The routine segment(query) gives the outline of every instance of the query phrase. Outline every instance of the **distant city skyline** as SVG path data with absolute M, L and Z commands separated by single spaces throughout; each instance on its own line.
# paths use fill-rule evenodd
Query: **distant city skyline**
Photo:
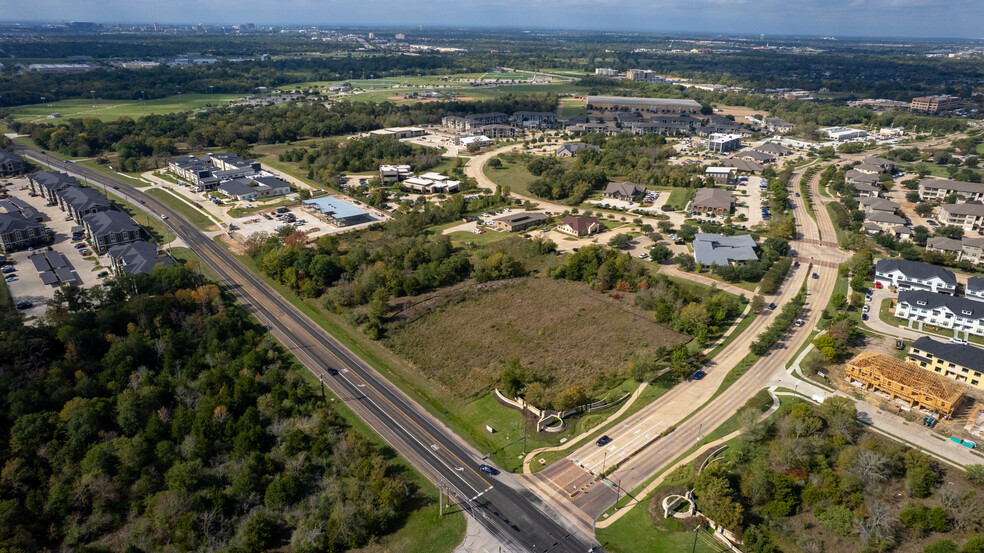
M 467 0 L 431 0 L 419 3 L 396 0 L 366 0 L 358 2 L 339 0 L 173 0 L 162 4 L 136 0 L 0 0 L 0 22 L 26 21 L 45 22 L 80 21 L 129 24 L 138 23 L 232 25 L 250 22 L 259 25 L 319 25 L 401 27 L 488 27 L 647 32 L 673 32 L 861 37 L 984 39 L 984 2 L 977 0 L 568 0 L 559 3 L 542 0 L 495 0 L 479 2 Z

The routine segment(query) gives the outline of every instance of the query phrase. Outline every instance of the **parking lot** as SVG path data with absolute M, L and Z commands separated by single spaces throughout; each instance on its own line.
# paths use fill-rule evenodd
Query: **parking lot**
M 15 304 L 24 301 L 32 302 L 33 306 L 21 311 L 28 317 L 42 315 L 46 308 L 45 304 L 63 282 L 57 281 L 51 284 L 44 284 L 31 256 L 48 251 L 58 252 L 65 260 L 68 273 L 78 286 L 91 287 L 102 282 L 97 274 L 108 270 L 108 260 L 105 267 L 99 264 L 103 259 L 97 258 L 89 247 L 89 255 L 83 256 L 81 250 L 73 246 L 81 241 L 71 239 L 73 229 L 79 226 L 74 220 L 66 221 L 67 214 L 56 206 L 47 206 L 43 197 L 30 197 L 26 178 L 10 179 L 11 185 L 6 188 L 12 198 L 29 205 L 45 215 L 44 225 L 53 231 L 54 240 L 50 247 L 43 247 L 7 253 L 8 262 L 14 267 L 15 271 L 4 276 L 14 275 L 17 279 L 7 284 Z

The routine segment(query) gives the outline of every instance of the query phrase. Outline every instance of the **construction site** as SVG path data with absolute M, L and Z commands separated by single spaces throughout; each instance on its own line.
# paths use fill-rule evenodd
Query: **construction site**
M 848 362 L 845 372 L 846 379 L 854 386 L 876 394 L 890 402 L 901 406 L 905 409 L 918 409 L 928 412 L 927 420 L 934 415 L 940 419 L 951 419 L 964 398 L 964 390 L 961 385 L 949 379 L 923 369 L 914 363 L 906 362 L 885 354 L 870 352 L 862 352 Z

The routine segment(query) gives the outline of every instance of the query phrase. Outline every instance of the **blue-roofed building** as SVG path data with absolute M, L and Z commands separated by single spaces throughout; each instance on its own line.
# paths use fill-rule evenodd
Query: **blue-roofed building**
M 363 210 L 348 202 L 342 200 L 331 196 L 308 200 L 303 202 L 309 209 L 317 214 L 322 219 L 329 223 L 340 227 L 349 226 L 373 220 L 371 216 L 367 211 Z

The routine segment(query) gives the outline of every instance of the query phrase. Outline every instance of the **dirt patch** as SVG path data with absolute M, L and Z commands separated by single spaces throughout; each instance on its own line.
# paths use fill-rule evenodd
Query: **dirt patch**
M 431 381 L 438 383 L 456 397 L 469 398 L 486 391 L 496 383 L 507 359 L 518 356 L 523 367 L 545 378 L 550 389 L 558 391 L 575 384 L 583 386 L 590 392 L 604 384 L 604 378 L 624 368 L 631 353 L 689 341 L 689 337 L 652 322 L 645 312 L 633 306 L 631 293 L 618 297 L 594 292 L 585 284 L 538 277 L 498 283 L 460 285 L 437 294 L 415 298 L 409 305 L 397 306 L 386 330 L 386 345 L 406 359 Z
M 747 116 L 754 116 L 760 119 L 763 114 L 760 110 L 756 110 L 745 106 L 717 106 L 715 109 L 715 113 L 719 115 L 734 115 L 737 121 Z M 722 111 L 717 112 L 718 108 Z
M 220 239 L 234 254 L 239 255 L 246 255 L 246 250 L 244 245 L 238 241 L 232 238 L 227 235 L 223 234 L 219 235 Z

